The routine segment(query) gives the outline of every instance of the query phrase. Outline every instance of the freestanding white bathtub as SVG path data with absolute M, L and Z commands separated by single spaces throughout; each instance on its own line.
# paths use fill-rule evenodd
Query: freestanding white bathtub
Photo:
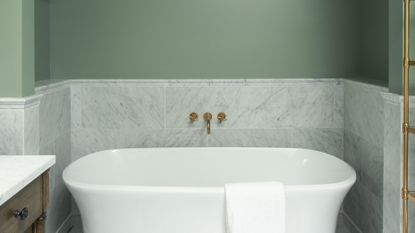
M 74 162 L 64 170 L 63 178 L 78 205 L 83 222 L 84 233 L 225 233 L 225 217 L 224 184 L 233 182 L 280 181 L 286 185 L 286 233 L 335 233 L 337 215 L 344 197 L 356 180 L 355 170 L 338 158 L 321 152 L 303 149 L 262 148 L 149 148 L 147 149 L 124 149 L 99 152 L 84 157 Z

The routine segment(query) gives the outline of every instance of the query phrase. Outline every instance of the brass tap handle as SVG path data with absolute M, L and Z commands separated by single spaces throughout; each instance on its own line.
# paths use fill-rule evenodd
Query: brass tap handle
M 222 123 L 225 119 L 226 121 L 226 114 L 224 112 L 220 112 L 219 114 L 218 112 L 217 119 L 219 122 L 220 123 Z
M 204 113 L 203 117 L 205 118 L 203 119 L 207 121 L 212 119 L 212 114 L 210 112 L 205 112 L 207 113 Z
M 190 112 L 189 118 L 192 123 L 198 120 L 198 114 L 196 112 L 192 112 L 191 114 Z

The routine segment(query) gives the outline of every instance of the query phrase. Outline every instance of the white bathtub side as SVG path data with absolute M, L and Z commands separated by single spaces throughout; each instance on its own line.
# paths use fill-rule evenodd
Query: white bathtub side
M 89 171 L 76 170 L 83 166 L 73 170 L 67 168 L 64 173 L 64 179 L 79 207 L 84 226 L 84 233 L 112 233 L 116 232 L 159 233 L 225 233 L 225 217 L 224 188 L 219 186 L 211 187 L 202 186 L 198 187 L 192 186 L 155 186 L 119 185 L 119 181 L 117 185 L 87 184 L 78 180 L 70 173 L 75 171 L 83 173 L 93 172 L 93 168 Z M 340 174 L 350 174 L 343 180 L 333 183 L 310 185 L 287 185 L 286 223 L 287 229 L 286 233 L 335 233 L 336 221 L 341 204 L 345 196 L 356 180 L 356 175 L 353 169 L 345 163 L 338 167 L 346 170 Z M 319 157 L 319 153 L 306 150 L 298 150 L 312 156 L 304 156 L 297 153 L 292 155 L 301 157 L 300 161 L 304 160 L 306 164 L 314 163 L 313 156 Z M 275 149 L 275 153 L 291 153 L 296 150 Z M 326 154 L 330 165 L 339 165 L 337 160 L 333 162 L 333 158 Z M 285 161 L 272 161 L 281 167 Z M 118 155 L 112 158 L 121 159 L 122 154 L 117 151 Z M 258 150 L 252 150 L 254 156 L 262 151 Z M 316 169 L 324 167 L 324 164 L 317 164 Z M 175 174 L 171 172 L 165 172 L 168 177 Z M 288 171 L 301 167 L 284 169 Z M 105 156 L 94 158 L 105 159 Z M 301 171 L 294 174 L 303 174 Z M 286 162 L 289 164 L 294 161 Z
M 148 191 L 129 189 L 108 190 L 102 189 L 92 189 L 70 186 L 70 190 L 78 204 L 83 221 L 85 233 L 141 232 L 158 233 L 225 233 L 225 206 L 223 190 L 208 190 L 194 191 L 190 190 L 174 191 Z M 286 209 L 287 217 L 287 233 L 335 233 L 337 215 L 344 197 L 350 187 L 337 187 L 333 189 L 311 189 L 301 190 L 297 189 L 291 190 L 287 186 L 287 205 Z

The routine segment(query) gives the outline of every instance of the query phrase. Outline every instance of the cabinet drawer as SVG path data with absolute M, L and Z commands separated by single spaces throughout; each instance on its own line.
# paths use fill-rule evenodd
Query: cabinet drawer
M 41 216 L 42 212 L 42 175 L 35 180 L 23 189 L 0 207 L 0 233 L 23 233 Z M 15 212 L 23 209 L 24 208 L 28 209 L 28 214 L 26 218 L 22 219 L 15 217 Z

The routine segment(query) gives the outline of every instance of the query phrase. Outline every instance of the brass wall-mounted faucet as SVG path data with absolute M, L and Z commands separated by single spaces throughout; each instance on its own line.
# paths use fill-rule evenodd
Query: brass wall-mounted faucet
M 207 133 L 210 134 L 211 132 L 211 124 L 212 114 L 209 112 L 205 112 L 203 116 L 204 119 L 207 123 Z
M 212 115 L 210 112 L 206 112 L 203 114 L 203 118 L 206 122 L 207 126 L 207 133 L 210 134 L 211 134 L 211 125 Z M 189 114 L 189 119 L 191 123 L 193 123 L 198 120 L 199 115 L 195 112 L 193 112 Z M 226 121 L 226 114 L 223 112 L 221 112 L 217 114 L 217 119 L 221 124 L 225 119 Z

